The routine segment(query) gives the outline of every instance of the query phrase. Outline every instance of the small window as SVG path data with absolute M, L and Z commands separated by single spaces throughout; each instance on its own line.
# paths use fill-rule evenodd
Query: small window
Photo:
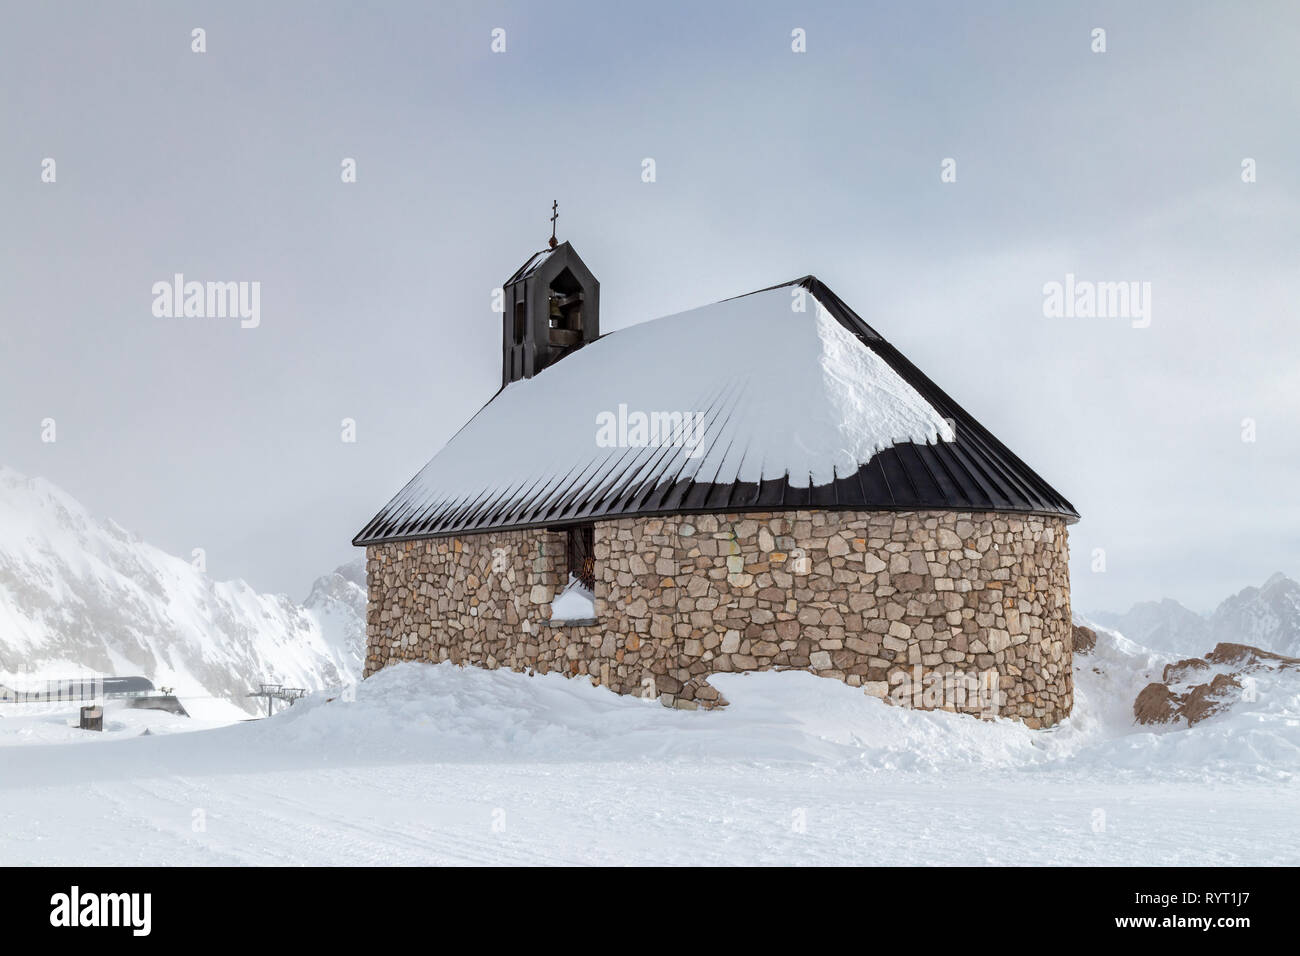
M 525 336 L 526 322 L 526 302 L 520 301 L 515 304 L 514 315 L 514 340 L 515 344 L 522 344 Z
M 589 590 L 594 588 L 594 525 L 584 525 L 569 528 L 567 534 L 567 569 L 569 574 Z
M 591 626 L 596 623 L 595 597 L 594 538 L 594 524 L 554 530 L 563 530 L 566 542 L 566 574 L 552 603 L 547 625 L 553 627 L 580 626 Z

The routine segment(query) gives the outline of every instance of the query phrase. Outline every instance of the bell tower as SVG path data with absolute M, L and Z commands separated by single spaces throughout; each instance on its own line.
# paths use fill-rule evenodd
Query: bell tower
M 503 285 L 503 386 L 533 376 L 599 336 L 599 283 L 568 242 L 556 242 L 554 229 L 548 248 L 532 255 Z

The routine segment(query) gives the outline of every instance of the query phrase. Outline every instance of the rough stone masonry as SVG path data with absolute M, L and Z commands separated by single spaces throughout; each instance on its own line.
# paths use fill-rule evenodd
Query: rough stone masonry
M 486 667 L 587 676 L 616 692 L 654 696 L 675 707 L 710 707 L 725 703 L 707 680 L 710 673 L 797 668 L 864 688 L 867 694 L 899 700 L 896 690 L 921 677 L 939 687 L 944 676 L 979 674 L 994 678 L 999 712 L 1035 728 L 1050 726 L 1069 715 L 1073 699 L 1067 532 L 1063 518 L 991 513 L 798 511 L 621 519 L 595 523 L 596 626 L 549 625 L 550 605 L 566 578 L 564 533 L 544 530 L 497 532 L 372 545 L 367 548 L 368 600 L 366 675 L 399 660 L 449 661 Z M 971 702 L 915 696 L 907 704 L 984 713 Z

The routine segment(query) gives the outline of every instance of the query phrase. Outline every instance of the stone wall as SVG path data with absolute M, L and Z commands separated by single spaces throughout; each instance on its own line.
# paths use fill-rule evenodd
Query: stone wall
M 986 513 L 797 511 L 784 513 L 620 519 L 595 525 L 597 626 L 547 626 L 551 602 L 566 577 L 563 532 L 519 531 L 378 545 L 368 548 L 367 675 L 397 660 L 453 661 L 483 666 L 582 674 L 618 692 L 654 695 L 680 708 L 724 704 L 706 677 L 715 672 L 803 668 L 905 704 L 987 714 L 994 699 L 998 715 L 1017 717 L 1032 727 L 1053 725 L 1073 707 L 1067 535 L 1063 519 Z

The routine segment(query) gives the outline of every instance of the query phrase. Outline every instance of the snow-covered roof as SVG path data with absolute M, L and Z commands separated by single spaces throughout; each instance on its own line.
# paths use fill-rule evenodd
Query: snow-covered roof
M 1050 513 L 1078 519 L 1073 507 L 943 393 L 817 279 L 806 278 L 604 335 L 535 376 L 505 386 L 355 537 L 356 544 L 497 529 L 558 525 L 635 514 L 824 508 L 887 510 L 926 508 Z
M 535 253 L 506 281 L 505 285 L 509 285 L 526 277 L 538 269 L 552 254 L 556 250 L 548 248 Z

